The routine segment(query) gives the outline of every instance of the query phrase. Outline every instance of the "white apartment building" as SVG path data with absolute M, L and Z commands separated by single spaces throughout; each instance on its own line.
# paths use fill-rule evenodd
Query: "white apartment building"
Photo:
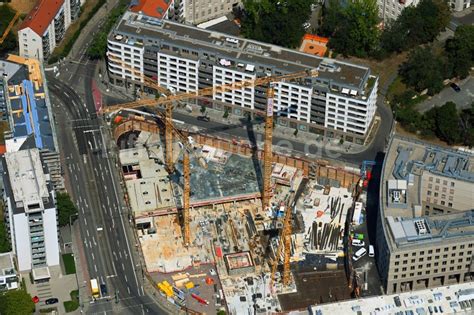
M 237 115 L 250 114 L 261 115 L 266 109 L 266 86 L 252 86 L 225 92 L 216 88 L 220 85 L 272 75 L 277 76 L 299 72 L 303 73 L 300 79 L 274 83 L 274 106 L 273 111 L 277 117 L 276 123 L 331 138 L 342 138 L 346 141 L 363 144 L 371 128 L 375 114 L 378 83 L 378 77 L 371 75 L 370 68 L 327 58 L 323 58 L 289 49 L 255 41 L 232 37 L 228 35 L 170 21 L 157 19 L 127 11 L 108 37 L 108 70 L 112 83 L 147 90 L 144 84 L 142 74 L 175 92 L 191 92 L 204 88 L 213 88 L 212 102 L 205 102 L 201 99 L 194 102 L 221 110 L 227 110 Z M 304 76 L 305 71 L 315 70 L 319 73 L 317 77 Z
M 47 169 L 42 160 L 38 149 L 29 149 L 10 153 L 6 153 L 2 159 L 3 175 L 5 189 L 4 200 L 6 207 L 6 217 L 13 251 L 17 258 L 19 272 L 32 270 L 34 279 L 36 281 L 49 279 L 49 267 L 59 265 L 59 250 L 57 220 L 55 204 L 55 195 Z
M 178 0 L 179 6 L 183 8 L 181 12 L 185 22 L 197 25 L 198 24 L 223 16 L 231 12 L 237 6 L 241 5 L 241 0 Z
M 384 23 L 388 23 L 390 21 L 396 20 L 401 13 L 403 9 L 409 6 L 416 6 L 421 0 L 376 0 L 379 8 L 379 16 L 383 19 Z M 461 11 L 466 9 L 470 7 L 471 0 L 449 0 L 448 4 L 452 11 Z
M 66 31 L 72 21 L 78 17 L 80 9 L 80 0 L 40 0 L 29 14 L 25 18 L 18 31 L 19 51 L 21 56 L 29 58 L 34 58 L 42 61 L 47 59 L 55 48 L 63 38 Z
M 376 0 L 379 8 L 379 16 L 383 19 L 384 23 L 388 23 L 391 21 L 396 20 L 401 13 L 404 8 L 410 6 L 415 6 L 419 4 L 419 0 Z

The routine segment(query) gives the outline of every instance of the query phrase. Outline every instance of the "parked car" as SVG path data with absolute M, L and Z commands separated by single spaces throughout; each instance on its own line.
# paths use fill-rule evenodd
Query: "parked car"
M 46 305 L 55 304 L 59 302 L 60 301 L 56 298 L 50 298 L 46 300 L 45 299 L 45 303 Z
M 373 245 L 369 245 L 369 257 L 374 257 L 375 255 L 375 253 Z
M 365 246 L 365 242 L 361 240 L 357 239 L 353 239 L 352 241 L 352 245 L 358 247 L 363 247 Z
M 106 284 L 102 283 L 101 285 L 100 283 L 100 289 L 101 295 L 102 297 L 107 296 L 107 289 Z
M 197 120 L 203 121 L 205 122 L 209 122 L 210 120 L 211 119 L 207 116 L 197 116 Z
M 361 258 L 367 254 L 367 250 L 366 249 L 362 247 L 363 248 L 361 248 L 354 254 L 353 259 L 354 261 L 358 261 Z
M 214 269 L 210 269 L 209 271 L 210 275 L 215 276 L 217 274 L 215 270 Z
M 461 91 L 461 89 L 457 84 L 453 82 L 453 83 L 450 84 L 451 87 L 454 91 L 459 92 Z

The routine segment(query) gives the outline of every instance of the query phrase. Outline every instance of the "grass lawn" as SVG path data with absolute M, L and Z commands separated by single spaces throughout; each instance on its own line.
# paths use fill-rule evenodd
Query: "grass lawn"
M 75 274 L 76 272 L 74 257 L 71 255 L 73 254 L 63 254 L 62 256 L 65 267 L 66 274 Z
M 70 291 L 71 301 L 67 301 L 63 302 L 65 309 L 66 312 L 72 312 L 79 308 L 79 300 L 78 295 L 79 297 L 79 292 L 78 290 Z
M 405 84 L 401 82 L 401 78 L 400 76 L 396 76 L 398 77 L 392 82 L 388 88 L 387 94 L 386 99 L 387 97 L 387 100 L 391 101 L 393 96 L 401 94 L 407 90 L 407 88 Z
M 8 25 L 15 15 L 15 11 L 8 5 L 2 5 L 4 4 L 0 5 L 0 38 L 4 32 Z

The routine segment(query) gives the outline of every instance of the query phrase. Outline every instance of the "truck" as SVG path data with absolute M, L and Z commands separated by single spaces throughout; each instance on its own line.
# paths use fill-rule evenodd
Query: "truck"
M 100 296 L 99 288 L 97 279 L 91 279 L 90 282 L 91 290 L 93 299 L 94 298 L 99 298 Z

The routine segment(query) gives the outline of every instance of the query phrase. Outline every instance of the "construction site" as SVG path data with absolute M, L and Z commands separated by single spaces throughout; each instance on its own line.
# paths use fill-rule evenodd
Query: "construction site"
M 344 240 L 347 236 L 346 228 L 351 221 L 360 186 L 360 173 L 352 169 L 331 166 L 328 161 L 314 161 L 277 154 L 272 151 L 272 115 L 270 110 L 266 117 L 263 150 L 255 143 L 240 143 L 176 128 L 172 121 L 172 104 L 190 95 L 170 95 L 160 102 L 166 105 L 164 113 L 135 110 L 147 105 L 156 104 L 157 100 L 143 100 L 106 109 L 118 147 L 124 182 L 127 192 L 127 201 L 131 209 L 146 270 L 160 294 L 179 308 L 207 314 L 223 310 L 230 314 L 258 313 L 265 314 L 306 308 L 310 305 L 350 298 L 354 290 L 350 275 L 346 269 Z M 272 93 L 269 87 L 269 105 Z

